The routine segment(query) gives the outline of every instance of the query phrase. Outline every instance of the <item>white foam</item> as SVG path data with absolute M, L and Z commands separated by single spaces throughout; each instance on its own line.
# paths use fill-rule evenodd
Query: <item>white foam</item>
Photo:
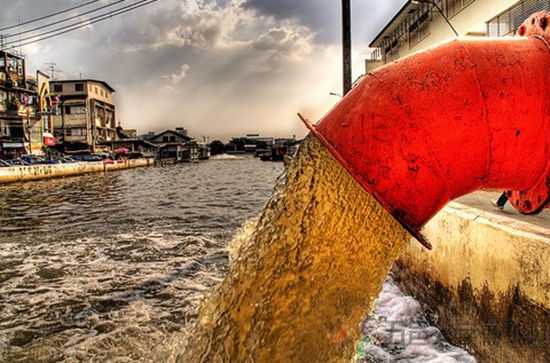
M 238 156 L 227 154 L 218 154 L 220 155 L 215 155 L 210 158 L 212 160 L 236 160 L 243 159 L 246 157 L 242 156 Z
M 376 303 L 375 309 L 371 317 L 364 322 L 364 329 L 365 337 L 358 346 L 358 362 L 369 363 L 391 363 L 396 362 L 419 363 L 477 363 L 476 359 L 463 349 L 453 346 L 446 342 L 441 332 L 435 327 L 429 325 L 418 302 L 410 296 L 406 296 L 393 282 L 389 276 Z

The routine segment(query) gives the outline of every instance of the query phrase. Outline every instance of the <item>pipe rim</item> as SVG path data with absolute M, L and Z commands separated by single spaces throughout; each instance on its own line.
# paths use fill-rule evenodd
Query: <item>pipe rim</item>
M 316 130 L 315 125 L 298 112 L 298 116 L 305 125 L 310 131 L 329 151 L 340 163 L 349 174 L 370 194 L 377 200 L 383 208 L 387 211 L 419 242 L 428 250 L 432 250 L 433 247 L 426 237 L 413 227 L 398 214 L 387 204 L 376 195 L 366 184 L 360 176 L 355 173 L 351 167 L 333 146 L 321 133 Z

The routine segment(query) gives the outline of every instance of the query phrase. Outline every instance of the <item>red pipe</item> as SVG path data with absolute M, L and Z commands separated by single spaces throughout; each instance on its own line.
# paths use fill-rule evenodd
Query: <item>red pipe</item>
M 427 247 L 432 247 L 418 231 L 451 200 L 480 189 L 510 190 L 511 202 L 519 211 L 527 214 L 539 212 L 550 204 L 550 51 L 546 36 L 548 13 L 538 13 L 529 18 L 518 33 L 532 37 L 500 38 L 466 38 L 456 39 L 396 61 L 369 73 L 342 101 L 314 126 L 305 120 L 307 126 L 367 191 L 371 194 L 414 236 Z

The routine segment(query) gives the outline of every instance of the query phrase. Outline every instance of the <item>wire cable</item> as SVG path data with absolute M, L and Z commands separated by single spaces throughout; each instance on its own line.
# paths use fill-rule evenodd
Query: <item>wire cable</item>
M 111 12 L 83 20 L 77 23 L 68 25 L 32 36 L 10 41 L 4 43 L 4 48 L 11 46 L 23 46 L 47 39 L 76 30 L 77 30 L 95 23 L 112 18 L 130 11 L 155 2 L 159 0 L 141 0 L 133 4 L 128 5 Z
M 21 26 L 29 24 L 42 20 L 62 14 L 94 3 L 99 1 L 101 0 L 93 0 L 86 3 L 76 6 L 63 10 L 43 16 L 21 23 L 1 28 L 0 27 L 0 31 L 3 31 L 15 28 Z
M 69 26 L 67 26 L 54 30 L 37 35 L 21 39 L 21 41 L 26 40 L 30 40 L 19 44 L 19 40 L 10 42 L 7 42 L 4 46 L 4 50 L 8 45 L 14 46 L 18 42 L 17 46 L 24 46 L 38 42 L 56 37 L 60 35 L 68 33 L 77 30 L 95 23 L 103 21 L 128 12 L 151 4 L 159 0 L 142 0 L 135 4 L 127 6 L 111 13 L 100 16 L 94 18 L 100 18 L 93 21 L 88 20 Z
M 126 0 L 118 0 L 114 2 L 82 13 L 51 23 L 40 26 L 30 29 L 16 33 L 12 34 L 3 35 L 3 40 L 11 37 L 18 36 L 29 33 L 46 28 L 78 18 L 82 16 L 90 14 L 95 12 L 115 5 L 121 2 L 128 1 Z

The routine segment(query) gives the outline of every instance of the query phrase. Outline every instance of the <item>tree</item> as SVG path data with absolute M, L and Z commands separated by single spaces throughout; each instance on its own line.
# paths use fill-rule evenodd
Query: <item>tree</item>
M 222 142 L 218 140 L 215 140 L 210 143 L 210 147 L 211 155 L 215 155 L 222 154 L 225 152 L 225 148 L 223 143 Z

